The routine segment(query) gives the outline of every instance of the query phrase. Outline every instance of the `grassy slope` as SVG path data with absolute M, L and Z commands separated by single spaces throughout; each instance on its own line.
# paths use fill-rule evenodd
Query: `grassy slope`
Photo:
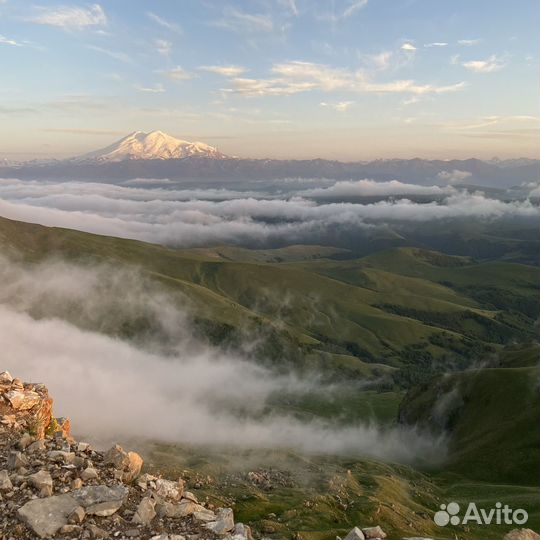
M 434 344 L 434 337 L 450 335 L 457 339 L 480 340 L 489 343 L 494 339 L 481 327 L 494 319 L 498 310 L 474 297 L 473 291 L 441 283 L 450 280 L 463 286 L 491 285 L 511 295 L 531 294 L 537 269 L 523 265 L 504 263 L 475 264 L 466 259 L 406 248 L 390 250 L 355 261 L 312 260 L 316 257 L 332 255 L 335 251 L 329 248 L 295 246 L 279 250 L 257 251 L 248 256 L 248 250 L 237 248 L 219 248 L 200 250 L 174 250 L 141 242 L 95 235 L 69 230 L 44 227 L 0 219 L 0 246 L 21 251 L 25 257 L 36 260 L 49 256 L 110 261 L 136 265 L 168 287 L 185 294 L 191 301 L 197 316 L 223 328 L 241 331 L 245 328 L 267 327 L 289 343 L 308 346 L 317 361 L 338 370 L 360 374 L 370 371 L 366 361 L 395 366 L 401 365 L 403 349 L 421 346 L 435 358 L 446 354 L 444 347 Z M 493 324 L 495 334 L 514 334 L 519 325 L 513 319 Z M 450 326 L 432 324 L 429 313 L 441 313 L 443 318 L 454 317 Z M 251 261 L 276 260 L 276 256 L 294 262 L 272 263 Z M 476 320 L 459 319 L 463 313 L 475 314 Z M 528 318 L 522 325 L 531 325 Z M 303 257 L 310 260 L 298 262 Z

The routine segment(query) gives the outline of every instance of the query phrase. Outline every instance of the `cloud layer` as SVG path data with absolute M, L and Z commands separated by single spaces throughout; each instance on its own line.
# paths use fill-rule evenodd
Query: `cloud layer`
M 134 180 L 121 185 L 73 182 L 44 182 L 3 179 L 0 183 L 0 215 L 12 219 L 176 246 L 196 246 L 228 243 L 289 242 L 316 241 L 325 231 L 341 227 L 345 229 L 368 229 L 381 224 L 404 223 L 422 223 L 432 220 L 475 218 L 488 220 L 509 217 L 537 218 L 537 208 L 528 200 L 507 202 L 487 197 L 481 193 L 471 193 L 448 186 L 418 186 L 395 181 L 378 183 L 370 180 L 333 182 L 326 181 L 301 190 L 288 186 L 286 180 L 279 184 L 281 192 L 276 193 L 276 184 L 272 193 L 214 188 L 204 189 L 185 189 L 163 181 L 155 187 L 150 180 L 142 180 L 140 188 Z M 459 171 L 452 171 L 442 180 L 453 183 L 465 180 Z M 377 197 L 384 200 L 366 203 L 352 202 L 359 197 Z M 427 197 L 428 201 L 415 202 L 415 197 Z

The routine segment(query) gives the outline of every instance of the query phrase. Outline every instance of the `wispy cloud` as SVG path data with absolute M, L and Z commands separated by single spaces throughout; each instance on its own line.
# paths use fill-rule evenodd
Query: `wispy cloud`
M 235 77 L 240 75 L 247 71 L 244 67 L 236 65 L 211 65 L 207 66 L 202 66 L 198 69 L 214 73 L 227 77 Z
M 352 101 L 339 101 L 341 102 L 333 103 L 322 102 L 321 101 L 320 106 L 330 108 L 338 112 L 345 112 L 349 110 L 354 104 L 354 102 Z
M 434 43 L 429 43 L 424 45 L 425 48 L 440 48 L 448 46 L 448 43 L 446 42 L 432 42 Z
M 346 19 L 350 18 L 362 9 L 367 6 L 369 0 L 353 0 L 344 6 L 334 7 L 334 11 L 330 13 L 326 13 L 317 17 L 321 20 L 329 21 L 333 23 L 337 23 Z
M 178 33 L 182 33 L 182 28 L 176 23 L 171 22 L 152 12 L 146 12 L 147 17 L 157 24 L 173 32 Z
M 92 26 L 102 26 L 107 24 L 107 17 L 102 7 L 98 4 L 94 4 L 86 8 L 80 7 L 61 6 L 56 8 L 44 7 L 37 7 L 37 14 L 29 18 L 30 21 L 40 24 L 60 27 L 66 29 L 80 29 Z
M 172 49 L 172 43 L 169 41 L 162 39 L 156 39 L 154 43 L 157 52 L 162 55 L 167 56 L 171 53 Z
M 132 58 L 128 54 L 121 52 L 107 49 L 97 46 L 92 45 L 88 45 L 87 48 L 96 52 L 103 54 L 112 58 L 119 61 L 126 63 L 133 63 Z
M 170 79 L 179 81 L 182 80 L 187 80 L 194 79 L 195 75 L 187 71 L 179 65 L 173 68 L 162 72 L 165 75 Z
M 162 84 L 158 84 L 152 87 L 146 87 L 138 85 L 135 86 L 136 90 L 137 90 L 144 93 L 151 93 L 155 94 L 164 93 L 165 89 Z
M 354 92 L 383 93 L 405 93 L 422 95 L 429 94 L 439 94 L 457 91 L 466 87 L 464 82 L 446 85 L 420 84 L 413 80 L 398 80 L 386 82 L 378 82 L 371 80 L 365 72 L 355 71 L 302 61 L 293 61 L 274 65 L 272 71 L 275 77 L 266 79 L 236 78 L 231 79 L 232 88 L 225 88 L 224 92 L 231 92 L 248 96 L 289 95 L 314 90 L 319 90 L 329 92 L 338 90 Z
M 488 58 L 483 60 L 474 60 L 463 62 L 462 66 L 471 71 L 479 73 L 489 73 L 498 71 L 505 67 L 505 62 L 501 58 L 496 55 L 493 55 Z
M 22 44 L 18 42 L 17 41 L 6 37 L 0 34 L 0 45 L 20 46 L 22 46 Z
M 264 32 L 264 33 L 273 32 L 275 28 L 272 16 L 268 14 L 253 14 L 244 12 L 234 8 L 226 8 L 221 18 L 212 22 L 211 25 L 217 27 L 240 33 L 248 33 L 250 34 Z
M 77 128 L 45 128 L 40 131 L 51 133 L 64 133 L 68 134 L 88 136 L 88 135 L 103 136 L 122 136 L 126 134 L 122 131 L 108 130 L 93 129 Z
M 479 44 L 482 40 L 479 38 L 475 38 L 477 39 L 461 39 L 456 42 L 460 45 L 467 46 L 471 46 Z

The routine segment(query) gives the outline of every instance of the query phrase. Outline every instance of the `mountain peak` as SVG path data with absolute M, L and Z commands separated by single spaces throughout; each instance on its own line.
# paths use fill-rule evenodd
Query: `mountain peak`
M 194 142 L 178 139 L 159 130 L 149 132 L 135 131 L 109 146 L 75 158 L 78 161 L 117 162 L 127 160 L 154 160 L 177 159 L 189 157 L 201 157 L 217 159 L 223 159 L 228 157 L 217 149 L 202 142 Z

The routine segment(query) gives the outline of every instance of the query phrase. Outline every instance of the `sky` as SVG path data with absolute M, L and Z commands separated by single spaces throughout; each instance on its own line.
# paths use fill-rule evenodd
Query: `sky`
M 18 159 L 68 157 L 108 145 L 131 131 L 161 130 L 179 138 L 204 141 L 233 156 L 261 158 L 324 158 L 348 161 L 400 157 L 450 158 L 537 157 L 539 144 L 538 119 L 538 2 L 534 0 L 167 0 L 102 0 L 98 3 L 63 0 L 0 0 L 0 158 Z

